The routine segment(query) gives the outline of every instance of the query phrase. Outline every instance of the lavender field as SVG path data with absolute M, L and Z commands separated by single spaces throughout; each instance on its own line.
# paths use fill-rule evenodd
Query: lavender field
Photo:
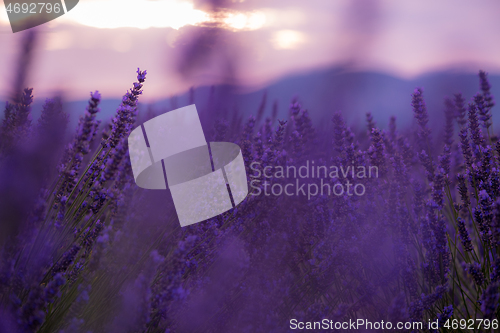
M 169 191 L 142 190 L 134 184 L 126 140 L 132 129 L 164 111 L 138 112 L 138 102 L 147 86 L 147 72 L 137 69 L 137 76 L 109 123 L 96 120 L 102 95 L 93 91 L 76 129 L 70 127 L 60 98 L 46 99 L 39 120 L 33 121 L 30 113 L 36 89 L 24 89 L 15 102 L 6 102 L 0 140 L 0 332 L 294 332 L 292 323 L 339 322 L 361 319 L 372 322 L 408 323 L 406 329 L 386 329 L 382 331 L 492 332 L 498 330 L 500 274 L 500 142 L 491 125 L 495 104 L 486 72 L 480 71 L 476 96 L 443 96 L 441 131 L 431 133 L 423 89 L 407 92 L 415 121 L 412 127 L 399 128 L 396 117 L 391 117 L 388 128 L 380 128 L 375 117 L 368 113 L 365 124 L 347 124 L 341 110 L 331 110 L 330 122 L 315 128 L 310 110 L 292 95 L 287 119 L 277 118 L 277 105 L 268 106 L 265 97 L 252 117 L 216 109 L 213 104 L 197 105 L 209 141 L 232 141 L 241 147 L 247 169 L 250 194 L 239 206 L 210 220 L 180 228 Z M 350 172 L 341 172 L 305 177 L 278 172 L 312 164 Z M 293 190 L 291 195 L 278 191 L 301 180 L 306 192 Z M 339 194 L 349 182 L 358 186 Z M 357 331 L 377 331 L 374 327 L 362 326 Z M 331 326 L 327 331 L 355 331 Z M 428 323 L 437 321 L 438 327 L 428 328 Z M 374 170 L 369 178 L 361 170 Z M 194 92 L 189 102 L 198 104 Z M 410 323 L 424 323 L 422 329 Z

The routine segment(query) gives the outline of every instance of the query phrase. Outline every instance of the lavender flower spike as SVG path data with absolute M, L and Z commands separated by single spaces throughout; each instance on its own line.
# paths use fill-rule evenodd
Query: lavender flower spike
M 89 146 L 95 135 L 98 127 L 100 123 L 100 121 L 95 120 L 97 113 L 101 110 L 98 106 L 101 100 L 101 96 L 99 92 L 95 91 L 90 93 L 90 97 L 87 108 L 85 116 L 80 119 L 77 135 L 75 139 L 75 144 L 79 153 L 86 154 L 88 153 Z
M 137 80 L 140 82 L 133 82 L 134 87 L 123 96 L 121 104 L 115 116 L 112 120 L 112 130 L 109 139 L 109 143 L 112 148 L 116 147 L 119 141 L 127 136 L 131 130 L 136 117 L 138 97 L 142 94 L 142 87 L 146 77 L 147 71 L 141 71 L 138 67 L 137 74 Z
M 9 151 L 16 143 L 19 139 L 23 139 L 27 136 L 31 123 L 30 112 L 31 114 L 31 105 L 33 101 L 33 88 L 26 88 L 23 93 L 19 102 L 15 104 L 6 103 L 5 114 L 1 130 L 0 144 L 0 148 L 5 151 Z
M 453 133 L 454 125 L 453 121 L 456 113 L 455 106 L 453 102 L 449 97 L 445 98 L 445 118 L 444 139 L 444 143 L 449 146 L 451 146 L 453 142 Z
M 491 85 L 490 84 L 487 77 L 487 73 L 483 71 L 479 71 L 480 83 L 480 87 L 483 93 L 484 100 L 485 102 L 485 106 L 487 109 L 488 112 L 495 104 L 493 97 L 490 92 Z
M 467 269 L 468 273 L 472 276 L 477 286 L 482 286 L 485 282 L 485 278 L 484 274 L 481 269 L 481 265 L 479 263 L 476 263 L 468 265 Z
M 454 100 L 456 113 L 457 121 L 462 129 L 467 122 L 466 118 L 466 115 L 465 100 L 462 95 L 462 94 L 459 93 L 454 95 Z
M 477 147 L 483 146 L 485 143 L 479 124 L 477 113 L 477 106 L 474 104 L 470 103 L 468 106 L 469 125 L 469 129 L 471 134 L 471 137 L 473 142 L 476 146 Z
M 457 220 L 458 229 L 461 241 L 465 251 L 469 252 L 473 250 L 471 238 L 470 238 L 468 230 L 466 229 L 465 222 L 459 217 Z
M 469 170 L 472 168 L 472 164 L 473 158 L 472 151 L 466 127 L 462 127 L 462 128 L 459 133 L 460 142 L 459 147 L 461 148 L 464 160 L 466 165 Z
M 478 112 L 480 116 L 481 117 L 479 117 L 482 122 L 482 126 L 487 129 L 492 125 L 491 118 L 492 117 L 486 104 L 486 102 L 482 94 L 476 94 L 474 97 L 474 102 L 477 107 Z
M 500 284 L 497 282 L 495 282 L 490 284 L 484 292 L 482 296 L 481 309 L 483 313 L 484 318 L 491 320 L 497 318 L 496 313 L 499 306 L 499 302 L 500 298 L 499 288 Z
M 453 307 L 454 306 L 450 305 L 446 307 L 445 306 L 442 313 L 438 316 L 439 327 L 443 327 L 447 320 L 451 318 L 453 315 Z
M 423 142 L 424 147 L 429 144 L 430 134 L 430 129 L 426 126 L 429 120 L 426 106 L 425 102 L 423 98 L 423 92 L 421 88 L 416 88 L 412 96 L 412 103 L 411 103 L 414 112 L 414 116 L 418 123 L 420 127 L 420 132 L 419 134 L 420 138 Z

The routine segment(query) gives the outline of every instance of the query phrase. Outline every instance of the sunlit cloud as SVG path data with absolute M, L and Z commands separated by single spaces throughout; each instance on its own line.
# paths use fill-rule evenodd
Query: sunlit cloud
M 180 0 L 161 0 L 157 1 L 139 0 L 105 0 L 101 1 L 90 1 L 80 2 L 76 8 L 61 18 L 63 20 L 75 22 L 80 24 L 97 28 L 117 28 L 130 27 L 144 29 L 155 27 L 159 28 L 170 27 L 176 29 L 186 25 L 195 25 L 207 20 L 209 18 L 208 14 L 200 10 L 195 10 L 192 2 Z
M 156 1 L 144 0 L 105 0 L 101 1 L 92 1 L 80 2 L 77 9 L 67 14 L 61 19 L 96 28 L 120 28 L 129 27 L 142 29 L 153 28 L 162 28 L 169 27 L 175 29 L 188 25 L 210 25 L 233 30 L 255 30 L 264 26 L 266 22 L 266 15 L 261 12 L 239 12 L 231 11 L 219 12 L 215 15 L 195 8 L 193 2 L 185 0 L 160 0 Z
M 77 7 L 51 23 L 56 24 L 63 22 L 80 24 L 86 26 L 104 29 L 124 28 L 128 27 L 141 29 L 170 27 L 176 29 L 189 25 L 198 26 L 208 25 L 234 31 L 241 30 L 256 30 L 265 26 L 269 21 L 269 13 L 262 11 L 252 11 L 246 12 L 230 10 L 225 10 L 212 13 L 194 8 L 193 0 L 159 0 L 155 1 L 147 0 L 88 0 L 79 2 Z M 0 24 L 8 24 L 8 18 L 5 11 L 0 10 Z
M 234 31 L 243 30 L 257 30 L 269 24 L 272 14 L 268 11 L 250 11 L 246 12 L 230 10 L 224 10 L 212 13 L 194 8 L 193 0 L 159 0 L 155 1 L 147 0 L 89 0 L 79 3 L 77 7 L 63 16 L 49 23 L 50 28 L 63 22 L 103 29 L 128 28 L 146 29 L 151 28 L 164 28 L 169 27 L 177 30 L 186 25 L 201 26 L 209 26 L 222 28 Z M 0 25 L 9 25 L 8 17 L 5 11 L 0 10 Z
M 265 25 L 266 21 L 266 16 L 263 12 L 241 13 L 234 13 L 228 12 L 222 20 L 222 26 L 227 27 L 233 30 L 256 30 L 261 28 Z
M 304 33 L 298 31 L 292 30 L 279 30 L 273 34 L 273 37 L 271 41 L 276 49 L 294 49 L 298 48 L 301 44 L 305 42 L 306 38 Z
M 0 6 L 0 24 L 9 24 L 8 16 L 6 11 L 2 7 L 4 6 Z

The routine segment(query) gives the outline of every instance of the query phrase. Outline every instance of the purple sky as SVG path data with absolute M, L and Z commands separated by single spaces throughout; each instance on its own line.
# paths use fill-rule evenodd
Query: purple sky
M 80 4 L 63 17 L 40 27 L 36 56 L 27 83 L 35 88 L 38 96 L 45 96 L 62 90 L 67 98 L 77 100 L 86 99 L 90 90 L 100 90 L 105 98 L 115 98 L 122 95 L 134 79 L 137 66 L 149 71 L 143 100 L 152 101 L 185 91 L 191 86 L 219 83 L 230 79 L 251 90 L 262 86 L 288 75 L 348 63 L 355 70 L 375 70 L 402 77 L 410 77 L 431 71 L 452 68 L 476 72 L 480 67 L 492 73 L 500 73 L 500 2 L 493 0 L 472 1 L 468 0 L 378 0 L 286 0 L 233 0 L 231 5 L 215 18 L 207 7 L 200 5 L 200 0 L 194 8 L 192 0 L 120 0 L 120 6 L 116 6 L 116 0 L 80 0 Z M 0 59 L 1 91 L 9 91 L 9 81 L 15 74 L 13 69 L 24 32 L 13 34 L 8 25 L 3 4 L 0 13 Z M 187 74 L 179 69 L 193 62 L 185 53 L 200 26 L 209 24 L 223 27 L 217 38 L 215 47 L 201 50 L 201 65 L 193 69 Z

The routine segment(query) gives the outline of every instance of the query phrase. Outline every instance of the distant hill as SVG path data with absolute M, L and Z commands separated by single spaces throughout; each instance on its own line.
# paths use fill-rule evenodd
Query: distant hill
M 405 80 L 384 74 L 371 72 L 345 72 L 337 68 L 325 69 L 305 74 L 289 76 L 271 84 L 267 87 L 254 92 L 241 92 L 241 88 L 225 85 L 210 87 L 197 87 L 194 92 L 195 102 L 200 113 L 205 111 L 211 99 L 211 108 L 229 113 L 237 109 L 247 115 L 256 113 L 261 103 L 263 94 L 267 91 L 266 115 L 270 115 L 274 101 L 278 101 L 279 111 L 278 118 L 287 118 L 289 104 L 293 96 L 297 96 L 303 107 L 308 109 L 314 121 L 318 123 L 329 120 L 333 112 L 341 110 L 349 126 L 364 125 L 366 112 L 371 112 L 379 126 L 386 127 L 390 116 L 395 115 L 398 120 L 398 126 L 407 126 L 412 121 L 411 99 L 410 95 L 416 87 L 422 87 L 432 123 L 441 120 L 443 116 L 443 98 L 461 91 L 468 101 L 479 89 L 479 82 L 477 74 L 463 73 L 453 71 L 429 73 L 411 80 Z M 189 92 L 174 97 L 159 101 L 151 105 L 140 104 L 140 112 L 145 112 L 151 107 L 158 113 L 188 104 Z M 75 127 L 78 118 L 85 109 L 87 101 L 66 102 L 65 108 L 71 117 L 70 129 Z M 107 120 L 112 117 L 120 102 L 118 99 L 102 100 L 100 119 Z M 500 96 L 500 76 L 489 75 L 493 96 Z M 33 118 L 38 117 L 43 101 L 36 100 L 33 110 Z M 496 124 L 500 123 L 499 105 L 493 108 L 493 119 Z
M 235 105 L 242 112 L 249 115 L 256 113 L 261 103 L 263 94 L 267 90 L 267 100 L 266 113 L 271 114 L 273 101 L 278 101 L 280 118 L 287 118 L 289 105 L 292 97 L 296 95 L 304 108 L 308 109 L 314 121 L 318 123 L 330 119 L 333 112 L 341 110 L 347 122 L 351 126 L 359 125 L 364 126 L 366 112 L 371 112 L 379 126 L 385 127 L 391 115 L 397 116 L 399 126 L 408 126 L 413 118 L 411 106 L 411 95 L 416 87 L 422 87 L 430 116 L 431 123 L 443 120 L 444 96 L 453 97 L 454 93 L 462 92 L 468 102 L 479 90 L 479 80 L 477 74 L 461 73 L 454 71 L 430 73 L 423 75 L 412 80 L 405 80 L 384 74 L 371 72 L 344 72 L 339 69 L 334 68 L 301 75 L 296 75 L 284 78 L 260 90 L 248 93 L 229 94 L 237 89 L 226 86 L 218 86 L 214 88 L 215 94 L 215 99 L 219 101 L 219 108 L 233 110 Z M 200 87 L 195 90 L 195 102 L 199 109 L 205 106 L 209 98 L 210 87 Z M 500 76 L 490 75 L 489 78 L 492 85 L 492 95 L 500 97 Z M 188 104 L 188 93 L 176 97 L 173 104 L 179 107 Z M 155 103 L 154 107 L 164 108 L 168 109 L 172 108 L 172 101 L 168 99 Z M 500 125 L 500 105 L 493 108 L 494 122 Z

